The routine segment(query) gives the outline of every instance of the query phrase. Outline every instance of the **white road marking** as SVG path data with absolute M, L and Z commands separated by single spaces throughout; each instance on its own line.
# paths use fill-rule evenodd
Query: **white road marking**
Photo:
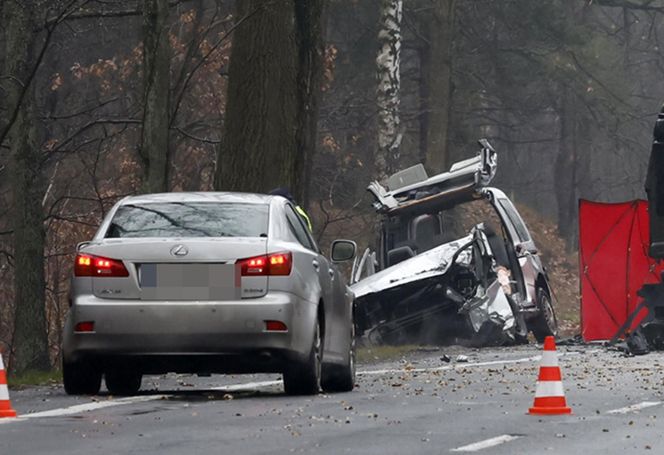
M 606 414 L 626 414 L 632 412 L 636 412 L 642 409 L 657 406 L 662 404 L 662 401 L 656 401 L 652 402 L 646 401 L 640 403 L 625 407 L 607 411 Z
M 227 391 L 229 392 L 238 391 L 242 391 L 247 390 L 252 391 L 264 387 L 274 386 L 276 385 L 280 385 L 284 382 L 281 380 L 273 380 L 271 381 L 253 382 L 241 384 L 237 384 L 224 386 L 215 387 L 209 390 Z
M 387 369 L 363 371 L 358 371 L 356 375 L 379 375 L 405 373 L 416 373 L 442 371 L 454 369 L 459 369 L 471 367 L 486 366 L 509 364 L 514 364 L 531 362 L 540 360 L 541 355 L 534 356 L 525 358 L 509 360 L 500 360 L 483 362 L 469 363 L 458 363 L 451 365 L 447 365 L 439 367 L 406 369 L 402 368 L 394 369 Z
M 451 452 L 475 452 L 500 445 L 517 439 L 522 438 L 522 436 L 512 435 L 506 434 L 467 445 L 453 449 L 451 449 Z
M 72 415 L 99 409 L 128 404 L 132 404 L 157 400 L 166 399 L 168 395 L 151 395 L 147 396 L 138 396 L 116 399 L 112 399 L 82 404 L 69 407 L 21 415 L 21 419 L 28 419 L 48 417 L 58 417 Z
M 10 418 L 0 419 L 0 424 L 23 421 L 30 419 L 50 417 L 59 417 L 79 414 L 109 407 L 146 402 L 165 399 L 175 396 L 174 394 L 159 394 L 161 395 L 135 396 L 94 402 L 34 413 L 24 414 L 16 418 Z M 358 371 L 357 375 L 379 375 L 405 373 L 414 373 L 443 371 L 458 368 L 465 368 L 509 364 L 525 363 L 540 360 L 541 355 L 526 358 L 470 363 L 460 363 L 438 367 L 409 369 L 389 369 Z M 216 387 L 207 390 L 224 391 L 254 391 L 263 387 L 273 386 L 282 384 L 282 380 L 254 382 L 240 384 L 235 384 Z M 573 352 L 560 354 L 561 356 L 579 354 Z
M 24 414 L 17 418 L 5 419 L 0 419 L 0 424 L 27 420 L 30 419 L 52 417 L 60 417 L 79 414 L 105 408 L 129 404 L 133 404 L 167 399 L 176 395 L 173 394 L 161 394 L 159 395 L 135 396 L 94 402 L 71 406 L 66 408 L 62 408 L 39 412 Z M 272 386 L 281 384 L 282 380 L 275 380 L 271 381 L 254 382 L 242 384 L 235 384 L 224 386 L 215 387 L 209 390 L 234 392 L 241 390 L 255 390 L 264 387 Z
M 469 367 L 476 367 L 498 365 L 515 364 L 539 361 L 543 358 L 540 355 L 523 358 L 508 360 L 501 360 L 470 363 L 458 363 L 437 367 L 404 369 L 406 368 L 372 370 L 366 371 L 358 371 L 356 375 L 379 375 L 405 373 L 417 373 L 443 371 L 455 369 L 461 369 Z M 595 353 L 601 351 L 599 348 L 593 350 L 589 350 L 584 353 L 576 351 L 559 353 L 557 357 L 564 357 Z
M 17 422 L 20 421 L 21 421 L 25 420 L 19 417 L 12 417 L 10 418 L 1 418 L 0 421 L 0 425 L 5 424 Z

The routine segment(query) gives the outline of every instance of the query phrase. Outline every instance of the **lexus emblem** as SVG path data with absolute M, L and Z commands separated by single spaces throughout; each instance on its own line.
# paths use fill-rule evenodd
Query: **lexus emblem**
M 188 250 L 186 246 L 181 244 L 173 247 L 172 247 L 170 251 L 171 255 L 180 257 L 185 256 L 188 254 Z

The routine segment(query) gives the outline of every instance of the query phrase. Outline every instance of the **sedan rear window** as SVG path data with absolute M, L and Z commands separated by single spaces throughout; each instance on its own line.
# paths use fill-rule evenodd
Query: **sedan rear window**
M 170 202 L 162 203 L 128 204 L 120 207 L 115 214 L 106 234 L 106 238 L 137 237 L 263 237 L 267 235 L 268 223 L 268 205 L 262 204 L 192 202 Z

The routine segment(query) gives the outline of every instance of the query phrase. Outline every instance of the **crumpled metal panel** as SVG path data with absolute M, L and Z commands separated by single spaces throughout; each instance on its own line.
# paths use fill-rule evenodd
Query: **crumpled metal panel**
M 354 284 L 351 287 L 357 299 L 370 294 L 380 292 L 410 283 L 445 274 L 450 267 L 452 258 L 462 246 L 474 240 L 472 234 L 442 245 L 422 253 L 414 257 L 389 267 Z M 458 263 L 468 265 L 472 261 L 470 248 L 460 253 L 456 261 Z
M 479 332 L 483 325 L 488 321 L 498 326 L 502 327 L 502 332 L 508 332 L 514 328 L 515 324 L 514 314 L 500 283 L 497 280 L 490 284 L 486 292 L 478 287 L 478 296 L 469 301 L 460 309 L 459 313 L 467 313 L 474 331 Z

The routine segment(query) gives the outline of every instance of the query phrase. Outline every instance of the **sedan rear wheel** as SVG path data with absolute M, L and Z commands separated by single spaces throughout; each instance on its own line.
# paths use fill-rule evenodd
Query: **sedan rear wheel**
M 356 346 L 354 324 L 351 324 L 351 331 L 349 349 L 347 363 L 343 365 L 337 365 L 333 364 L 327 365 L 324 371 L 322 382 L 322 389 L 328 392 L 348 392 L 353 390 L 355 383 L 356 369 L 355 365 L 356 351 Z
M 65 392 L 69 395 L 95 395 L 100 391 L 102 372 L 90 362 L 78 361 L 80 362 L 67 362 L 66 359 L 63 363 L 63 380 Z
M 287 395 L 313 395 L 319 393 L 321 386 L 321 375 L 323 346 L 320 322 L 318 319 L 316 323 L 312 345 L 309 356 L 305 362 L 296 362 L 285 370 L 283 374 L 284 388 Z
M 114 395 L 135 395 L 140 389 L 142 378 L 142 374 L 134 371 L 107 371 L 105 374 L 105 378 L 106 386 L 109 392 Z

